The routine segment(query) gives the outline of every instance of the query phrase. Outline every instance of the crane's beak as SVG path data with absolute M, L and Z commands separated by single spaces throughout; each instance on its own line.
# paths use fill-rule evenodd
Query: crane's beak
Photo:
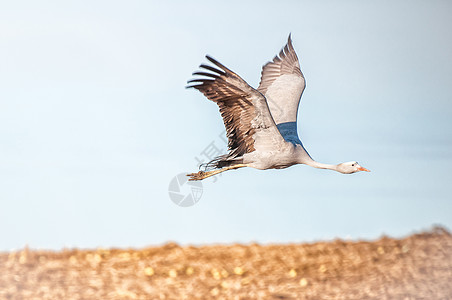
M 371 171 L 365 168 L 360 166 L 359 168 L 358 166 L 358 170 L 361 171 L 371 172 Z

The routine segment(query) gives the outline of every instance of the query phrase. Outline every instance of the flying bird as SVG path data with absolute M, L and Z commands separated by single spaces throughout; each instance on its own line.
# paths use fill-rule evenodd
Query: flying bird
M 301 70 L 298 59 L 292 44 L 291 35 L 289 35 L 287 44 L 272 61 L 263 66 L 259 87 L 254 89 L 238 75 L 207 54 L 206 58 L 215 66 L 200 64 L 201 70 L 191 74 L 199 77 L 188 81 L 188 88 L 197 89 L 209 99 L 218 105 L 225 126 L 228 139 L 228 153 L 217 157 L 211 161 L 200 166 L 204 169 L 196 173 L 188 174 L 190 180 L 201 180 L 228 170 L 249 167 L 262 170 L 267 169 L 282 169 L 298 164 L 303 164 L 321 169 L 329 169 L 345 174 L 349 174 L 361 171 L 371 172 L 354 161 L 342 163 L 336 165 L 317 162 L 308 154 L 297 133 L 297 116 L 300 99 L 305 88 L 305 79 Z

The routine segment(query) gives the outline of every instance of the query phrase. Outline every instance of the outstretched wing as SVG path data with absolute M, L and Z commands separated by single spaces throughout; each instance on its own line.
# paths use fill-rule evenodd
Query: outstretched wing
M 283 123 L 296 122 L 299 103 L 303 92 L 305 88 L 305 80 L 300 68 L 299 62 L 291 41 L 291 36 L 289 35 L 287 44 L 274 59 L 263 66 L 261 80 L 260 84 L 257 90 L 266 97 L 270 111 L 274 120 L 277 125 Z
M 217 68 L 203 64 L 199 67 L 213 73 L 201 71 L 192 73 L 195 75 L 204 76 L 202 78 L 190 80 L 188 88 L 194 88 L 200 91 L 210 100 L 217 103 L 227 132 L 229 153 L 227 157 L 229 159 L 237 158 L 242 156 L 246 153 L 250 153 L 256 150 L 262 151 L 274 149 L 284 142 L 283 138 L 280 134 L 271 116 L 265 97 L 260 93 L 246 83 L 243 79 L 211 57 L 207 56 L 205 57 L 217 67 Z

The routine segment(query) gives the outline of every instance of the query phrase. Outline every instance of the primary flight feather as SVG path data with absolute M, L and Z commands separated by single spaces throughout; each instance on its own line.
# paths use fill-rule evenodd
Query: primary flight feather
M 258 88 L 254 89 L 235 73 L 211 57 L 205 56 L 214 66 L 200 64 L 201 71 L 192 73 L 200 77 L 188 81 L 188 88 L 194 88 L 200 91 L 210 100 L 218 105 L 226 129 L 229 153 L 218 157 L 203 165 L 205 170 L 186 175 L 192 180 L 201 180 L 225 171 L 245 167 L 250 167 L 258 169 L 278 169 L 285 168 L 298 164 L 304 164 L 317 168 L 334 170 L 346 174 L 369 170 L 362 167 L 355 161 L 335 165 L 325 164 L 313 160 L 304 147 L 297 134 L 297 118 L 299 103 L 305 87 L 305 79 L 301 71 L 298 59 L 292 44 L 290 34 L 287 44 L 274 59 L 263 66 L 261 81 Z

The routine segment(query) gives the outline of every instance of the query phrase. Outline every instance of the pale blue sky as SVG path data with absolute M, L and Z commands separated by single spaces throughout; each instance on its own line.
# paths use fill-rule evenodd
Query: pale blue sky
M 452 144 L 452 2 L 443 1 L 286 1 L 172 2 L 128 1 L 2 1 L 0 18 L 0 250 L 18 249 L 28 244 L 31 248 L 94 247 L 139 247 L 173 241 L 185 244 L 248 242 L 296 242 L 337 238 L 376 238 L 385 234 L 399 237 L 440 223 L 452 229 L 452 198 L 451 194 Z M 262 65 L 272 58 L 286 42 L 290 31 L 307 83 L 300 110 L 298 129 L 302 140 L 310 154 L 320 162 L 333 163 L 355 160 L 373 172 L 350 175 L 298 166 L 283 170 L 260 171 L 243 169 L 225 173 L 214 184 L 212 178 L 204 182 L 204 194 L 199 203 L 189 208 L 178 207 L 167 197 L 170 179 L 181 172 L 196 171 L 196 157 L 212 141 L 222 142 L 218 137 L 224 128 L 216 106 L 196 91 L 183 88 L 206 54 L 210 54 L 238 73 L 253 86 L 257 86 Z

